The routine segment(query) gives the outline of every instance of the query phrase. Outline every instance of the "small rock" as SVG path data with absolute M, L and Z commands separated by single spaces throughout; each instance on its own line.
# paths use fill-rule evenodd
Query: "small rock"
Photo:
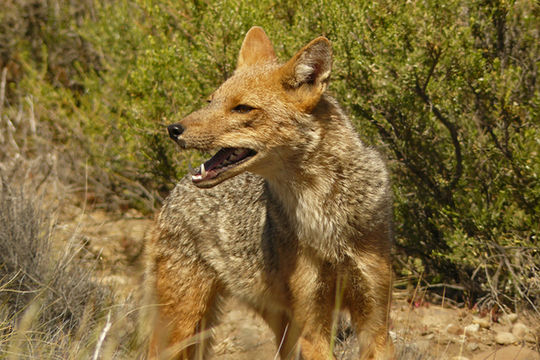
M 518 315 L 514 313 L 508 313 L 510 314 L 505 314 L 501 316 L 499 322 L 510 325 L 517 321 Z
M 478 324 L 480 327 L 488 329 L 489 328 L 491 324 L 489 318 L 486 317 L 482 318 L 477 317 L 473 317 L 472 322 L 474 324 Z
M 471 360 L 504 360 L 508 359 L 515 360 L 540 360 L 540 355 L 538 352 L 519 346 L 511 345 L 513 346 L 508 346 L 495 350 L 491 349 L 473 356 Z
M 518 322 L 514 324 L 514 325 L 512 328 L 512 334 L 518 338 L 519 339 L 524 339 L 525 337 L 529 332 L 529 328 L 525 325 L 522 323 Z
M 450 334 L 455 335 L 463 334 L 463 329 L 461 329 L 458 325 L 451 323 L 445 328 L 446 332 Z
M 528 332 L 524 337 L 524 339 L 526 342 L 533 343 L 537 343 L 538 341 L 538 339 L 534 336 L 532 332 Z
M 452 360 L 469 360 L 469 358 L 462 356 L 455 356 L 450 359 Z
M 467 350 L 472 352 L 476 351 L 479 347 L 478 343 L 474 342 L 471 342 L 467 344 Z
M 515 343 L 515 342 L 519 340 L 511 333 L 507 332 L 499 332 L 495 335 L 495 339 L 496 343 L 503 345 L 507 345 Z
M 478 324 L 469 324 L 471 325 L 467 325 L 464 329 L 464 333 L 467 334 L 473 334 L 478 332 L 480 327 L 480 325 Z
M 428 340 L 419 340 L 421 341 L 417 341 L 413 344 L 415 344 L 419 354 L 426 353 L 427 353 L 432 346 L 432 343 Z

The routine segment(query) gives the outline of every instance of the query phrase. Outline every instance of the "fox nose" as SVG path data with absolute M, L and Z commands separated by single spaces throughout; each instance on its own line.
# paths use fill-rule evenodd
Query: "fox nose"
M 174 140 L 178 140 L 178 137 L 183 133 L 185 129 L 179 124 L 172 124 L 167 127 L 168 132 L 170 137 Z

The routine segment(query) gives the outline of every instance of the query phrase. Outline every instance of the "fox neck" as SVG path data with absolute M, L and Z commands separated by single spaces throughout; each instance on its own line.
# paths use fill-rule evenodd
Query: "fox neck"
M 295 225 L 300 241 L 330 258 L 342 258 L 344 249 L 334 243 L 340 238 L 347 221 L 347 214 L 345 210 L 340 208 L 340 197 L 347 192 L 345 180 L 353 172 L 352 165 L 357 161 L 356 157 L 362 152 L 363 145 L 356 136 L 350 123 L 335 102 L 331 99 L 327 99 L 314 112 L 314 121 L 318 121 L 318 127 L 309 139 L 305 147 L 299 150 L 283 162 L 282 168 L 266 179 L 269 191 Z
M 274 164 L 269 171 L 265 171 L 262 175 L 276 192 L 286 194 L 289 190 L 293 194 L 301 194 L 305 192 L 312 192 L 320 195 L 324 199 L 332 189 L 336 190 L 335 185 L 341 183 L 345 172 L 353 172 L 356 164 L 364 151 L 365 147 L 356 135 L 352 125 L 335 100 L 327 96 L 323 96 L 311 115 L 305 122 L 313 126 L 307 125 L 300 131 L 297 137 L 302 139 L 301 144 L 296 145 L 291 148 L 278 150 L 274 158 L 269 162 Z

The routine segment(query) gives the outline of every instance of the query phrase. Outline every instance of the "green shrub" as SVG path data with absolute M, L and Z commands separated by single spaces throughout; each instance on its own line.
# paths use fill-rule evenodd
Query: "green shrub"
M 538 300 L 538 284 L 534 281 L 539 269 L 537 236 L 539 228 L 540 198 L 538 139 L 540 134 L 538 119 L 539 92 L 537 83 L 538 29 L 533 23 L 538 20 L 538 8 L 527 1 L 483 3 L 446 2 L 444 7 L 437 1 L 421 3 L 379 3 L 371 5 L 356 17 L 364 19 L 342 43 L 344 53 L 354 55 L 341 60 L 343 87 L 353 90 L 348 105 L 359 119 L 367 120 L 383 142 L 394 165 L 398 246 L 404 253 L 422 259 L 422 266 L 417 272 L 424 271 L 428 281 L 457 281 L 466 287 L 471 301 L 488 292 L 486 300 L 504 303 L 502 296 L 512 294 L 531 303 Z

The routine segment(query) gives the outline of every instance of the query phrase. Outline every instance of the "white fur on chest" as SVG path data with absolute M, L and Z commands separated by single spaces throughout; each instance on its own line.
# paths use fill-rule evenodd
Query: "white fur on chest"
M 299 237 L 308 241 L 320 242 L 321 241 L 329 241 L 337 236 L 339 225 L 337 219 L 329 213 L 333 209 L 324 209 L 324 203 L 320 198 L 309 196 L 309 194 L 304 194 L 298 198 L 294 211 L 294 222 L 296 225 Z
M 301 247 L 309 247 L 322 254 L 326 257 L 329 256 L 333 257 L 338 256 L 336 252 L 341 252 L 339 244 L 342 231 L 346 220 L 342 213 L 345 209 L 339 209 L 338 203 L 328 197 L 330 184 L 322 184 L 328 186 L 320 186 L 316 188 L 304 189 L 300 192 L 293 193 L 288 191 L 281 193 L 281 199 L 287 215 L 291 218 L 291 223 L 294 227 L 300 242 Z

